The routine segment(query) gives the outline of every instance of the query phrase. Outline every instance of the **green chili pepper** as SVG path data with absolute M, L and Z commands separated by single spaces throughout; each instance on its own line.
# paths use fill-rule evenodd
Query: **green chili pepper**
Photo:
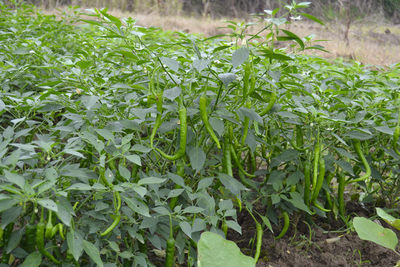
M 226 174 L 233 177 L 232 165 L 231 158 L 231 150 L 230 148 L 231 144 L 228 136 L 226 134 L 224 138 L 223 157 L 223 162 L 224 170 Z
M 118 191 L 114 191 L 113 196 L 114 194 L 114 208 L 116 213 L 118 213 L 121 207 L 121 197 L 119 192 Z
M 154 148 L 154 139 L 157 131 L 160 126 L 161 126 L 162 122 L 163 104 L 163 97 L 162 93 L 161 93 L 157 95 L 157 113 L 158 111 L 156 118 L 152 131 L 150 135 L 150 144 L 151 148 Z
M 212 127 L 210 123 L 209 123 L 207 111 L 207 99 L 206 95 L 202 95 L 200 98 L 199 102 L 199 106 L 201 118 L 204 124 L 205 128 L 209 134 L 216 144 L 219 150 L 221 147 L 219 140 Z
M 252 178 L 256 177 L 256 175 L 252 174 L 249 173 L 245 171 L 242 165 L 241 165 L 236 153 L 233 146 L 231 145 L 230 144 L 231 154 L 231 155 L 240 172 L 241 172 L 245 175 Z
M 324 180 L 325 176 L 325 160 L 321 157 L 319 161 L 319 172 L 318 177 L 315 188 L 313 188 L 313 192 L 311 200 L 311 201 L 314 205 L 317 199 L 320 191 L 323 185 Z
M 260 116 L 263 116 L 267 114 L 273 107 L 277 99 L 277 94 L 275 89 L 273 89 L 273 91 L 270 96 L 270 99 L 267 106 L 261 111 Z
M 224 219 L 221 226 L 221 229 L 224 233 L 226 239 L 227 235 L 228 227 L 226 222 Z
M 101 236 L 105 236 L 111 232 L 119 223 L 121 219 L 121 214 L 118 213 L 115 218 L 113 222 L 105 231 L 100 234 Z
M 49 240 L 53 238 L 52 237 L 55 235 L 52 235 L 53 224 L 52 223 L 52 212 L 50 209 L 48 217 L 48 221 L 46 225 L 45 232 L 45 238 Z
M 313 191 L 315 188 L 317 183 L 318 175 L 318 168 L 320 157 L 321 148 L 321 144 L 319 138 L 319 133 L 318 131 L 317 140 L 317 141 L 315 145 L 314 155 L 313 166 L 313 178 L 312 185 Z
M 36 229 L 35 220 L 36 214 L 33 212 L 30 220 L 25 229 L 25 232 L 23 246 L 24 250 L 30 253 L 34 251 L 35 250 L 36 240 Z
M 3 238 L 4 232 L 3 228 L 0 227 L 0 248 L 2 248 L 4 244 L 2 243 L 4 242 Z
M 51 254 L 45 249 L 45 244 L 44 240 L 45 234 L 45 228 L 46 226 L 44 222 L 44 211 L 42 207 L 42 212 L 40 221 L 37 226 L 36 239 L 36 245 L 38 249 L 41 254 L 49 259 L 54 263 L 58 265 L 59 265 L 62 263 L 59 261 Z
M 256 245 L 256 249 L 254 257 L 255 263 L 257 263 L 260 255 L 261 253 L 262 242 L 263 230 L 261 224 L 256 221 L 256 230 L 257 234 Z
M 185 107 L 181 106 L 179 110 L 180 128 L 180 145 L 178 151 L 173 155 L 169 155 L 157 148 L 155 148 L 163 157 L 169 160 L 175 160 L 179 159 L 185 155 L 186 149 L 187 128 L 187 112 Z
M 170 232 L 169 237 L 167 241 L 166 252 L 165 265 L 163 266 L 168 267 L 172 267 L 174 266 L 175 250 L 175 241 L 173 233 L 172 222 L 172 218 L 170 215 Z
M 301 125 L 296 125 L 296 145 L 301 148 L 304 146 L 304 136 L 303 129 Z
M 359 140 L 355 139 L 354 138 L 353 143 L 354 147 L 357 153 L 363 164 L 365 169 L 365 174 L 358 178 L 348 181 L 348 183 L 351 183 L 363 181 L 370 177 L 371 175 L 371 169 L 362 151 L 361 144 Z
M 311 165 L 309 161 L 306 161 L 304 164 L 304 201 L 305 203 L 309 208 L 310 204 L 310 194 L 311 176 Z
M 245 144 L 246 139 L 248 134 L 249 128 L 250 119 L 246 116 L 244 117 L 243 128 L 243 133 L 241 139 L 241 145 L 244 146 Z M 251 103 L 249 100 L 246 105 L 247 108 L 251 107 Z
M 290 219 L 288 214 L 285 210 L 282 214 L 284 219 L 284 224 L 282 229 L 279 235 L 275 238 L 276 240 L 281 238 L 285 235 L 289 228 L 290 223 Z
M 400 151 L 397 146 L 398 141 L 400 136 L 400 124 L 398 124 L 395 129 L 393 136 L 392 146 L 394 151 L 396 152 L 396 154 L 400 155 Z M 400 118 L 400 115 L 399 113 L 399 117 Z M 399 118 L 399 121 L 400 121 L 400 119 Z

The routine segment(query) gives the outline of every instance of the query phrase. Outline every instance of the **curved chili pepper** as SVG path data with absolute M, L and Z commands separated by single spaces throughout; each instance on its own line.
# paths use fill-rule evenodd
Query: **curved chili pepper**
M 347 182 L 347 183 L 351 183 L 363 181 L 370 177 L 371 175 L 371 169 L 362 151 L 361 144 L 359 140 L 355 139 L 354 138 L 353 143 L 354 147 L 356 151 L 364 166 L 365 170 L 365 174 L 359 177 L 360 178 L 353 179 Z
M 273 89 L 273 91 L 270 96 L 270 99 L 267 106 L 261 111 L 260 116 L 263 116 L 267 114 L 273 107 L 277 99 L 277 94 L 275 89 Z
M 51 254 L 45 249 L 45 244 L 44 240 L 45 234 L 45 229 L 46 225 L 45 225 L 43 216 L 44 212 L 42 208 L 42 212 L 40 221 L 37 226 L 36 237 L 36 245 L 38 249 L 41 254 L 49 259 L 54 263 L 58 265 L 59 265 L 62 263 L 59 261 Z
M 256 245 L 256 249 L 254 257 L 255 263 L 257 263 L 260 255 L 261 253 L 262 242 L 263 230 L 261 224 L 256 221 L 256 230 L 257 234 Z
M 200 98 L 199 102 L 199 106 L 201 118 L 204 124 L 205 128 L 212 138 L 216 144 L 219 150 L 220 148 L 221 150 L 221 146 L 218 138 L 209 122 L 208 118 L 207 109 L 207 97 L 204 95 L 203 94 Z
M 180 128 L 180 145 L 178 151 L 173 155 L 169 155 L 157 148 L 155 148 L 163 157 L 169 160 L 176 160 L 184 156 L 186 151 L 187 128 L 187 113 L 186 109 L 183 105 L 179 110 Z
M 281 238 L 285 235 L 289 228 L 290 223 L 290 219 L 288 214 L 285 210 L 282 214 L 284 219 L 284 224 L 282 229 L 280 233 L 277 237 L 275 237 L 276 240 Z
M 121 219 L 121 214 L 117 214 L 113 222 L 105 231 L 100 234 L 101 236 L 105 236 L 111 232 L 119 223 Z

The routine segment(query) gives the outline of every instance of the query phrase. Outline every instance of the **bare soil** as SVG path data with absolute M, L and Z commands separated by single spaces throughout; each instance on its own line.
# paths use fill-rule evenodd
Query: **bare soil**
M 397 261 L 400 260 L 396 254 L 390 250 L 379 246 L 371 242 L 360 240 L 355 232 L 346 231 L 342 222 L 331 220 L 322 220 L 318 221 L 318 218 L 314 218 L 314 223 L 310 228 L 303 218 L 295 218 L 291 217 L 291 221 L 297 221 L 296 226 L 292 223 L 289 230 L 285 236 L 279 240 L 275 240 L 273 234 L 267 229 L 265 229 L 263 239 L 261 256 L 256 267 L 274 267 L 305 266 L 309 267 L 326 266 L 341 266 L 345 267 L 350 266 L 395 266 Z M 255 237 L 255 225 L 253 220 L 247 212 L 242 212 L 239 216 L 239 223 L 242 227 L 242 235 L 232 231 L 228 232 L 228 239 L 235 241 L 245 254 L 251 255 L 255 252 L 248 249 L 251 245 L 251 239 Z M 280 229 L 277 228 L 275 233 L 279 233 Z M 342 229 L 342 231 L 333 231 L 338 229 Z

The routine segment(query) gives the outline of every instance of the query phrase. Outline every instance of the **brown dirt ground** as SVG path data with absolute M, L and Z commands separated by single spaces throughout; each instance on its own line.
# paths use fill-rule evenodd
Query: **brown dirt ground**
M 275 240 L 273 235 L 267 228 L 264 232 L 261 255 L 256 267 L 289 267 L 306 266 L 310 267 L 327 266 L 341 266 L 345 267 L 350 266 L 395 266 L 397 261 L 400 260 L 395 253 L 388 249 L 379 246 L 373 243 L 359 239 L 356 233 L 347 231 L 337 232 L 333 231 L 340 228 L 341 223 L 333 221 L 315 221 L 316 225 L 311 226 L 312 231 L 310 236 L 309 228 L 302 218 L 298 218 L 297 227 L 292 224 L 286 235 L 281 240 Z M 242 235 L 232 231 L 228 232 L 228 239 L 235 241 L 245 254 L 253 255 L 255 253 L 248 249 L 251 239 L 255 237 L 255 225 L 253 220 L 246 212 L 242 212 L 239 216 L 239 223 L 242 227 L 243 232 Z M 275 233 L 279 233 L 279 229 L 276 229 Z

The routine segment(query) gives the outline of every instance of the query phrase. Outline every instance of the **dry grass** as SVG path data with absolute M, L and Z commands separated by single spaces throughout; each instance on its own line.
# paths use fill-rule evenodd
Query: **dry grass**
M 326 53 L 315 50 L 309 50 L 306 54 L 313 54 L 329 58 L 341 57 L 356 60 L 364 64 L 387 66 L 400 62 L 400 25 L 385 25 L 381 23 L 376 25 L 353 24 L 349 32 L 349 44 L 344 40 L 343 27 L 337 24 L 322 26 L 318 24 L 306 22 L 300 22 L 291 25 L 290 30 L 302 37 L 314 34 L 316 40 L 328 40 L 316 43 L 325 47 L 331 53 Z M 198 33 L 210 36 L 228 32 L 228 30 L 223 28 L 227 24 L 222 20 L 215 20 L 208 18 L 201 18 L 178 16 L 161 16 L 157 13 L 143 14 L 134 14 L 115 10 L 110 12 L 115 16 L 120 17 L 132 17 L 137 20 L 137 24 L 149 27 L 153 26 L 174 31 L 182 31 L 190 33 Z M 47 13 L 55 14 L 57 12 L 53 10 L 48 10 Z

